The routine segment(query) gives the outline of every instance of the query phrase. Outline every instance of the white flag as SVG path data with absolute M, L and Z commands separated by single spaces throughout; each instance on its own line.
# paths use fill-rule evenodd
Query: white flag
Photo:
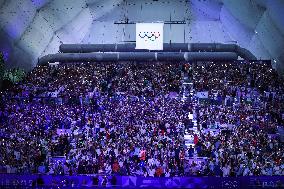
M 140 49 L 157 50 L 163 50 L 163 23 L 137 23 L 136 26 L 136 49 Z

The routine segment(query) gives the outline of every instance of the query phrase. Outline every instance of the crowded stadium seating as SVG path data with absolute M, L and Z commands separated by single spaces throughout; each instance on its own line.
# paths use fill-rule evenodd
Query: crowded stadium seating
M 79 63 L 71 63 L 52 66 L 37 66 L 20 82 L 5 91 L 1 92 L 0 127 L 1 134 L 0 147 L 0 173 L 40 173 L 50 175 L 74 175 L 91 174 L 158 177 L 189 176 L 219 176 L 226 177 L 235 176 L 284 175 L 283 151 L 283 142 L 278 131 L 283 125 L 283 81 L 271 67 L 270 62 L 258 61 L 234 61 L 232 62 L 203 62 L 195 63 L 153 62 Z M 185 82 L 191 83 L 187 96 L 183 87 Z M 201 92 L 205 97 L 198 96 Z

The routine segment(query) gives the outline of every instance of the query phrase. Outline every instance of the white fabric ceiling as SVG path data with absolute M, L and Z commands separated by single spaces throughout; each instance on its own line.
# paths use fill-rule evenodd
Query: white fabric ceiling
M 38 58 L 44 55 L 58 52 L 60 43 L 122 43 L 135 40 L 135 25 L 118 25 L 113 23 L 116 21 L 124 21 L 127 17 L 129 21 L 144 22 L 150 22 L 176 20 L 186 20 L 186 25 L 165 25 L 164 32 L 164 42 L 209 42 L 236 43 L 252 52 L 257 58 L 264 59 L 275 59 L 276 63 L 274 66 L 283 71 L 284 55 L 284 6 L 284 0 L 193 0 L 189 1 L 181 0 L 160 0 L 156 1 L 150 0 L 40 0 L 0 0 L 0 48 L 4 53 L 8 63 L 11 66 L 18 66 L 29 69 L 36 65 Z

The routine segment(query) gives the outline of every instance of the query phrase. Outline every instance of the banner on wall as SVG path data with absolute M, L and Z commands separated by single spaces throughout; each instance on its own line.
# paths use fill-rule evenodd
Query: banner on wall
M 208 98 L 208 91 L 203 91 L 205 92 L 197 92 L 196 96 L 199 98 Z
M 140 49 L 157 50 L 163 50 L 163 23 L 137 23 L 136 26 L 136 49 Z
M 284 178 L 283 176 L 259 176 L 237 177 L 174 177 L 146 177 L 124 176 L 114 176 L 115 179 L 111 176 L 104 177 L 103 175 L 89 175 L 65 176 L 43 175 L 30 175 L 8 174 L 0 174 L 0 188 L 32 188 L 33 186 L 37 186 L 38 181 L 41 180 L 41 186 L 36 188 L 44 188 L 48 189 L 56 187 L 57 188 L 82 188 L 91 187 L 102 188 L 100 187 L 108 188 L 115 186 L 118 188 L 122 187 L 131 188 L 179 188 L 214 188 L 227 189 L 250 188 L 283 188 Z

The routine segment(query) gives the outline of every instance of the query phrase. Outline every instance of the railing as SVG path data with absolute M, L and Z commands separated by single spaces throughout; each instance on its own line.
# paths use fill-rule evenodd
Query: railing
M 153 177 L 119 176 L 86 175 L 70 176 L 62 176 L 40 175 L 22 175 L 4 174 L 0 174 L 0 188 L 48 188 L 75 188 L 112 187 L 121 188 L 119 187 L 128 188 L 217 188 L 221 189 L 246 188 L 284 188 L 284 176 L 262 176 L 240 177 L 166 177 Z

